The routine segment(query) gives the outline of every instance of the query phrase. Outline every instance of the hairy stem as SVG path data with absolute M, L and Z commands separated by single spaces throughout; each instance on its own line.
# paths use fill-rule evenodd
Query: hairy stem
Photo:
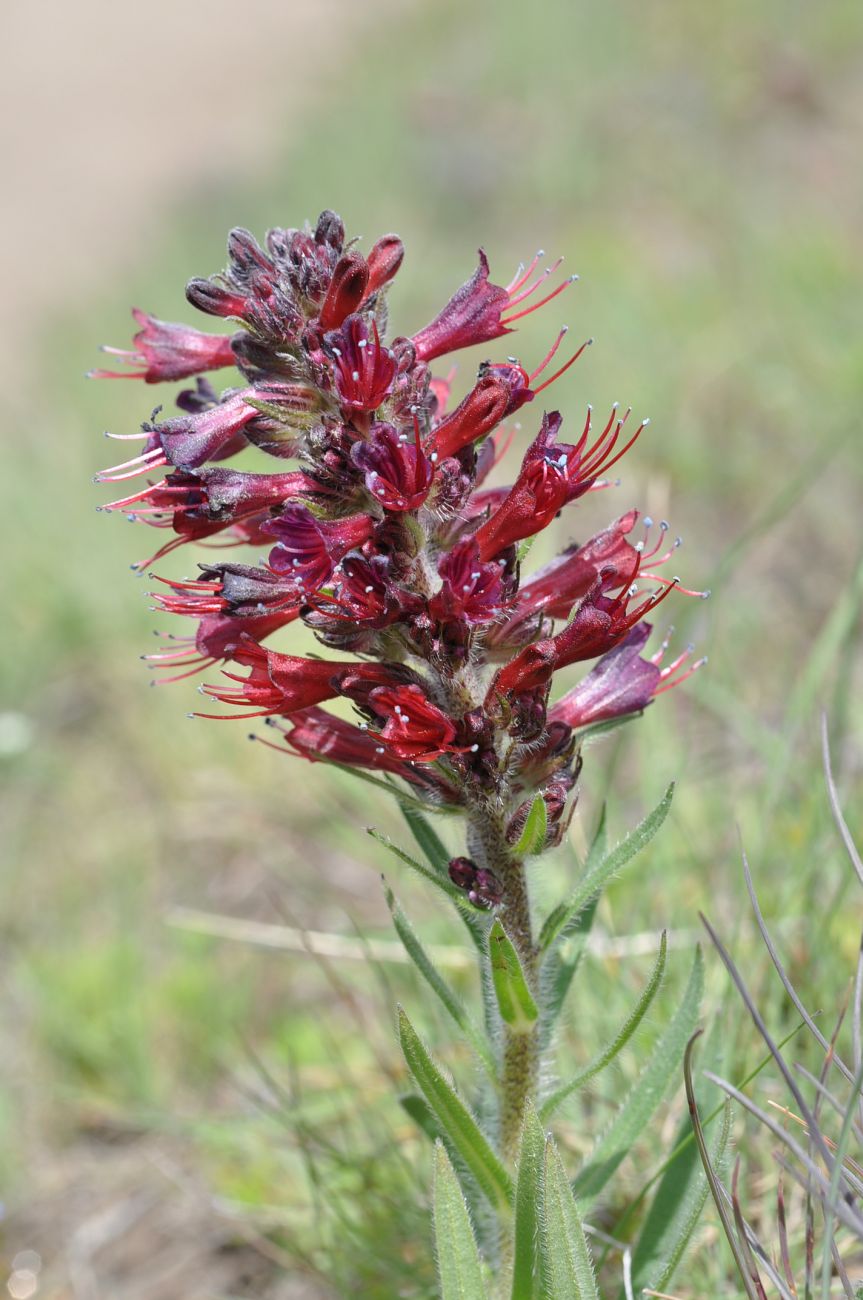
M 530 987 L 536 996 L 538 979 L 538 954 L 533 933 L 524 862 L 514 855 L 505 838 L 503 820 L 490 808 L 484 807 L 473 812 L 470 818 L 468 843 L 473 857 L 497 877 L 502 886 L 501 919 L 517 951 Z M 503 1055 L 499 1111 L 499 1134 L 502 1154 L 509 1163 L 514 1162 L 518 1152 L 525 1104 L 535 1093 L 538 1078 L 540 1049 L 538 1030 L 516 1032 L 504 1025 Z

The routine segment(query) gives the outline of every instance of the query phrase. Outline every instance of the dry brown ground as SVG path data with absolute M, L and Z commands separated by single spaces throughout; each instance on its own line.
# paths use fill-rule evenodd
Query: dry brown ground
M 145 5 L 106 0 L 6 0 L 0 49 L 0 154 L 6 183 L 0 191 L 4 299 L 0 322 L 0 379 L 35 375 L 41 327 L 55 310 L 66 311 L 139 257 L 142 241 L 152 240 L 173 207 L 229 167 L 236 179 L 255 175 L 286 146 L 285 123 L 300 132 L 362 32 L 398 0 L 247 0 L 242 6 L 227 0 L 147 0 Z M 202 1300 L 245 1296 L 266 1300 L 306 1300 L 321 1293 L 273 1266 L 264 1243 L 244 1243 L 175 1150 L 149 1139 L 96 1134 L 49 1162 L 33 1167 L 26 1208 L 15 1211 L 5 1225 L 2 1293 L 48 1300 Z M 34 1250 L 43 1261 L 38 1279 L 12 1267 L 32 1264 Z

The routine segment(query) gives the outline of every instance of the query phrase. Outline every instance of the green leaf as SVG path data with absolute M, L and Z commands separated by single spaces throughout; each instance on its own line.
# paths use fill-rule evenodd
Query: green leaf
M 406 1113 L 422 1132 L 434 1142 L 438 1140 L 441 1135 L 440 1128 L 432 1112 L 424 1098 L 415 1092 L 400 1095 L 398 1101 Z
M 665 969 L 667 950 L 667 936 L 663 931 L 658 957 L 650 977 L 638 1001 L 615 1035 L 604 1048 L 600 1050 L 582 1070 L 548 1097 L 541 1109 L 541 1116 L 544 1123 L 559 1105 L 601 1071 L 613 1060 L 631 1038 L 650 1006 L 661 984 Z
M 362 769 L 322 758 L 318 760 L 354 779 L 361 780 L 378 788 L 417 808 L 417 810 L 426 809 L 429 805 L 391 783 L 375 776 Z M 435 811 L 443 811 L 442 808 Z
M 593 1198 L 600 1192 L 638 1139 L 680 1069 L 687 1043 L 695 1027 L 703 991 L 704 977 L 703 957 L 699 946 L 696 950 L 691 974 L 678 1010 L 658 1042 L 646 1066 L 603 1135 L 598 1140 L 589 1161 L 579 1173 L 574 1185 L 575 1194 L 582 1198 Z
M 410 1023 L 403 1009 L 398 1008 L 400 1042 L 409 1068 L 446 1136 L 485 1196 L 499 1214 L 506 1215 L 510 1212 L 513 1192 L 510 1176 L 479 1127 L 475 1119 L 436 1065 Z
M 709 1190 L 696 1145 L 692 1143 L 670 1162 L 656 1191 L 633 1254 L 632 1269 L 633 1294 L 640 1294 L 646 1289 L 661 1291 L 667 1287 L 700 1221 Z M 729 1138 L 731 1126 L 731 1102 L 725 1101 L 722 1121 L 714 1136 L 710 1160 L 715 1168 L 720 1166 Z
M 544 1156 L 544 1186 L 541 1243 L 541 1270 L 544 1296 L 549 1300 L 600 1300 L 595 1280 L 592 1261 L 578 1208 L 554 1143 L 550 1139 L 546 1142 Z
M 539 854 L 545 849 L 548 825 L 546 802 L 541 795 L 537 795 L 534 799 L 529 811 L 520 837 L 514 851 L 517 856 L 534 856 Z
M 481 1264 L 467 1206 L 456 1177 L 443 1145 L 438 1141 L 435 1152 L 433 1210 L 435 1245 L 441 1300 L 484 1300 L 487 1294 L 483 1281 Z
M 434 829 L 418 807 L 406 802 L 399 793 L 399 806 L 413 836 L 434 872 L 434 878 L 457 905 L 462 919 L 479 954 L 485 958 L 485 939 L 489 924 L 488 917 L 469 903 L 464 894 L 451 884 L 448 874 L 450 855 Z M 422 873 L 424 868 L 411 859 L 409 864 Z
M 511 1295 L 513 1300 L 531 1300 L 534 1295 L 543 1188 L 543 1176 L 545 1145 L 545 1136 L 535 1110 L 529 1101 L 526 1107 L 519 1160 L 515 1199 L 514 1252 L 513 1278 Z
M 394 843 L 389 837 L 369 826 L 367 833 L 403 863 L 439 889 L 460 906 L 465 906 L 464 897 L 452 882 L 413 857 Z
M 565 957 L 561 951 L 561 945 L 557 945 L 548 955 L 541 972 L 542 1000 L 542 1038 L 545 1046 L 548 1042 L 574 978 L 584 956 L 600 898 L 595 895 L 581 911 L 567 934 L 567 940 L 570 951 Z
M 436 831 L 422 812 L 417 808 L 405 802 L 399 793 L 399 803 L 400 809 L 414 838 L 429 864 L 441 876 L 448 879 L 448 865 L 451 856 L 439 837 Z
M 568 956 L 562 955 L 559 944 L 548 956 L 542 972 L 542 1000 L 543 1046 L 547 1044 L 572 982 L 583 957 L 598 905 L 599 895 L 594 895 L 577 916 L 567 931 L 571 950 Z M 589 873 L 604 857 L 607 851 L 607 829 L 606 806 L 603 802 L 597 825 L 584 867 L 584 872 Z
M 465 1007 L 432 961 L 390 888 L 385 885 L 385 894 L 395 928 L 407 952 L 418 969 L 477 1053 L 491 1080 L 496 1084 L 497 1074 L 495 1057 L 488 1042 L 474 1023 Z
M 619 844 L 613 849 L 593 868 L 588 867 L 571 898 L 553 910 L 544 923 L 540 935 L 540 948 L 546 950 L 561 933 L 565 933 L 590 899 L 652 839 L 664 821 L 670 808 L 674 790 L 673 782 L 655 809 Z
M 528 986 L 517 951 L 505 931 L 499 918 L 495 918 L 489 934 L 489 952 L 494 989 L 502 1020 L 516 1033 L 525 1033 L 531 1030 L 538 1017 L 538 1009 Z

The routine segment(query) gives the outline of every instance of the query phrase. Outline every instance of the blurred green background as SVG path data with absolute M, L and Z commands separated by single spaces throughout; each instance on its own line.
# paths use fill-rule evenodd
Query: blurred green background
M 711 602 L 668 601 L 680 644 L 693 638 L 711 666 L 631 728 L 589 752 L 573 839 L 579 849 L 608 787 L 612 835 L 622 834 L 678 778 L 672 822 L 602 907 L 601 928 L 611 937 L 674 930 L 686 948 L 703 907 L 770 991 L 751 933 L 739 868 L 739 826 L 770 917 L 781 919 L 787 958 L 814 1006 L 837 1001 L 854 958 L 855 914 L 828 820 L 816 736 L 820 708 L 829 711 L 837 763 L 853 821 L 861 770 L 858 636 L 863 573 L 859 412 L 863 393 L 863 11 L 857 3 L 550 2 L 537 6 L 446 1 L 356 6 L 248 6 L 147 31 L 153 63 L 130 49 L 135 33 L 105 6 L 89 5 L 74 77 L 56 33 L 47 43 L 72 95 L 91 95 L 89 116 L 75 118 L 53 81 L 24 78 L 34 52 L 22 42 L 11 142 L 22 167 L 4 341 L 8 435 L 3 491 L 5 625 L 2 685 L 4 1064 L 0 1095 L 0 1148 L 6 1169 L 7 1253 L 36 1247 L 44 1257 L 41 1296 L 177 1296 L 429 1295 L 425 1215 L 403 1208 L 425 1183 L 426 1155 L 384 1105 L 397 1069 L 390 1006 L 398 996 L 419 1013 L 420 996 L 405 966 L 274 952 L 194 935 L 165 919 L 175 906 L 341 934 L 389 936 L 378 875 L 383 865 L 432 942 L 452 939 L 447 919 L 361 833 L 370 821 L 403 839 L 393 811 L 339 775 L 245 744 L 245 726 L 188 721 L 195 682 L 149 691 L 141 662 L 160 620 L 128 565 L 155 547 L 145 527 L 97 514 L 92 474 L 115 458 L 100 431 L 132 432 L 164 393 L 135 384 L 86 383 L 98 343 L 126 344 L 132 303 L 168 319 L 188 319 L 184 280 L 220 269 L 229 226 L 297 225 L 332 206 L 366 245 L 392 228 L 408 251 L 390 300 L 397 332 L 418 329 L 472 270 L 481 243 L 500 282 L 541 244 L 582 279 L 499 348 L 536 363 L 561 323 L 597 343 L 551 392 L 573 431 L 590 401 L 600 412 L 619 399 L 652 426 L 621 467 L 622 484 L 573 510 L 558 539 L 585 538 L 634 503 L 686 538 L 678 566 L 687 585 L 713 588 Z M 602 1039 L 609 1008 L 640 985 L 650 957 L 594 959 L 569 1052 L 584 1060 Z M 304 1142 L 306 1134 L 375 1247 L 333 1264 L 354 1229 L 327 1237 Z M 708 1229 L 699 1268 L 722 1270 L 721 1255 Z M 119 1205 L 128 1217 L 102 1240 L 93 1226 Z M 642 1176 L 673 1129 L 647 1135 Z M 466 389 L 480 357 L 462 355 L 456 384 Z M 180 577 L 194 566 L 182 552 L 159 570 Z M 540 868 L 549 894 L 563 882 L 560 867 Z M 741 1027 L 739 1064 L 758 1054 Z M 788 1011 L 771 991 L 774 1029 Z M 573 1115 L 572 1148 L 585 1140 Z

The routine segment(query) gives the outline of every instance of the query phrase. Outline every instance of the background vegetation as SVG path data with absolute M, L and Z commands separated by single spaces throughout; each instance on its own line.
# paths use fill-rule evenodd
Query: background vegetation
M 552 392 L 572 429 L 590 400 L 600 411 L 618 399 L 653 419 L 617 490 L 594 496 L 563 524 L 559 540 L 586 536 L 636 502 L 686 537 L 679 568 L 690 585 L 713 588 L 710 603 L 676 601 L 677 637 L 709 652 L 710 669 L 588 755 L 573 844 L 581 852 L 607 789 L 612 839 L 656 803 L 670 778 L 680 782 L 668 826 L 601 905 L 599 934 L 613 940 L 672 930 L 667 1001 L 586 1107 L 571 1110 L 568 1143 L 580 1150 L 642 1061 L 687 977 L 700 907 L 732 944 L 776 1036 L 795 1023 L 754 942 L 739 868 L 738 827 L 794 980 L 810 1006 L 837 1005 L 854 962 L 857 926 L 830 822 L 818 756 L 817 709 L 829 712 L 840 785 L 849 794 L 860 781 L 859 616 L 863 586 L 858 415 L 863 388 L 860 128 L 863 123 L 863 12 L 856 4 L 581 4 L 552 0 L 539 8 L 437 0 L 373 24 L 345 62 L 324 67 L 295 141 L 251 181 L 226 174 L 181 205 L 116 278 L 45 320 L 28 400 L 16 400 L 2 486 L 5 592 L 2 819 L 10 851 L 2 883 L 5 1013 L 0 1145 L 8 1171 L 9 1253 L 34 1244 L 47 1260 L 41 1295 L 81 1295 L 53 1195 L 95 1211 L 91 1187 L 122 1187 L 121 1206 L 156 1170 L 152 1204 L 179 1195 L 178 1224 L 201 1221 L 214 1253 L 234 1252 L 231 1295 L 430 1295 L 427 1215 L 418 1201 L 429 1181 L 430 1155 L 390 1099 L 399 1081 L 391 1003 L 421 1004 L 407 966 L 344 958 L 329 961 L 196 935 L 165 919 L 178 906 L 347 935 L 390 937 L 378 873 L 395 874 L 361 829 L 370 822 L 402 837 L 391 810 L 339 775 L 244 744 L 244 727 L 186 720 L 197 699 L 189 683 L 148 692 L 142 655 L 158 622 L 128 565 L 147 551 L 151 533 L 96 514 L 92 473 L 112 458 L 99 430 L 133 431 L 162 392 L 83 382 L 98 342 L 125 343 L 133 301 L 167 319 L 185 318 L 184 280 L 220 268 L 228 226 L 295 225 L 331 205 L 367 240 L 396 228 L 409 248 L 390 306 L 400 332 L 420 327 L 470 271 L 481 242 L 500 280 L 539 244 L 565 256 L 582 281 L 522 330 L 512 350 L 538 360 L 559 320 L 597 343 Z M 571 1030 L 571 1060 L 586 1062 L 644 982 L 655 942 L 594 954 Z M 602 1220 L 609 1228 L 667 1151 L 681 1116 L 679 1095 L 627 1164 Z M 679 1295 L 721 1294 L 730 1262 L 707 1215 L 697 1250 L 677 1277 Z M 727 1076 L 741 1078 L 763 1050 L 737 1011 L 726 1019 Z M 766 1151 L 742 1141 L 752 1217 L 775 1196 Z M 435 905 L 398 879 L 429 943 L 452 938 Z M 729 1000 L 718 962 L 707 961 L 713 1013 Z M 423 1027 L 447 1057 L 449 1028 L 430 1020 Z M 464 356 L 456 383 L 466 388 L 479 358 Z M 286 78 L 302 56 L 286 39 Z M 341 1219 L 322 1211 L 320 1178 Z M 189 572 L 188 554 L 161 571 Z

